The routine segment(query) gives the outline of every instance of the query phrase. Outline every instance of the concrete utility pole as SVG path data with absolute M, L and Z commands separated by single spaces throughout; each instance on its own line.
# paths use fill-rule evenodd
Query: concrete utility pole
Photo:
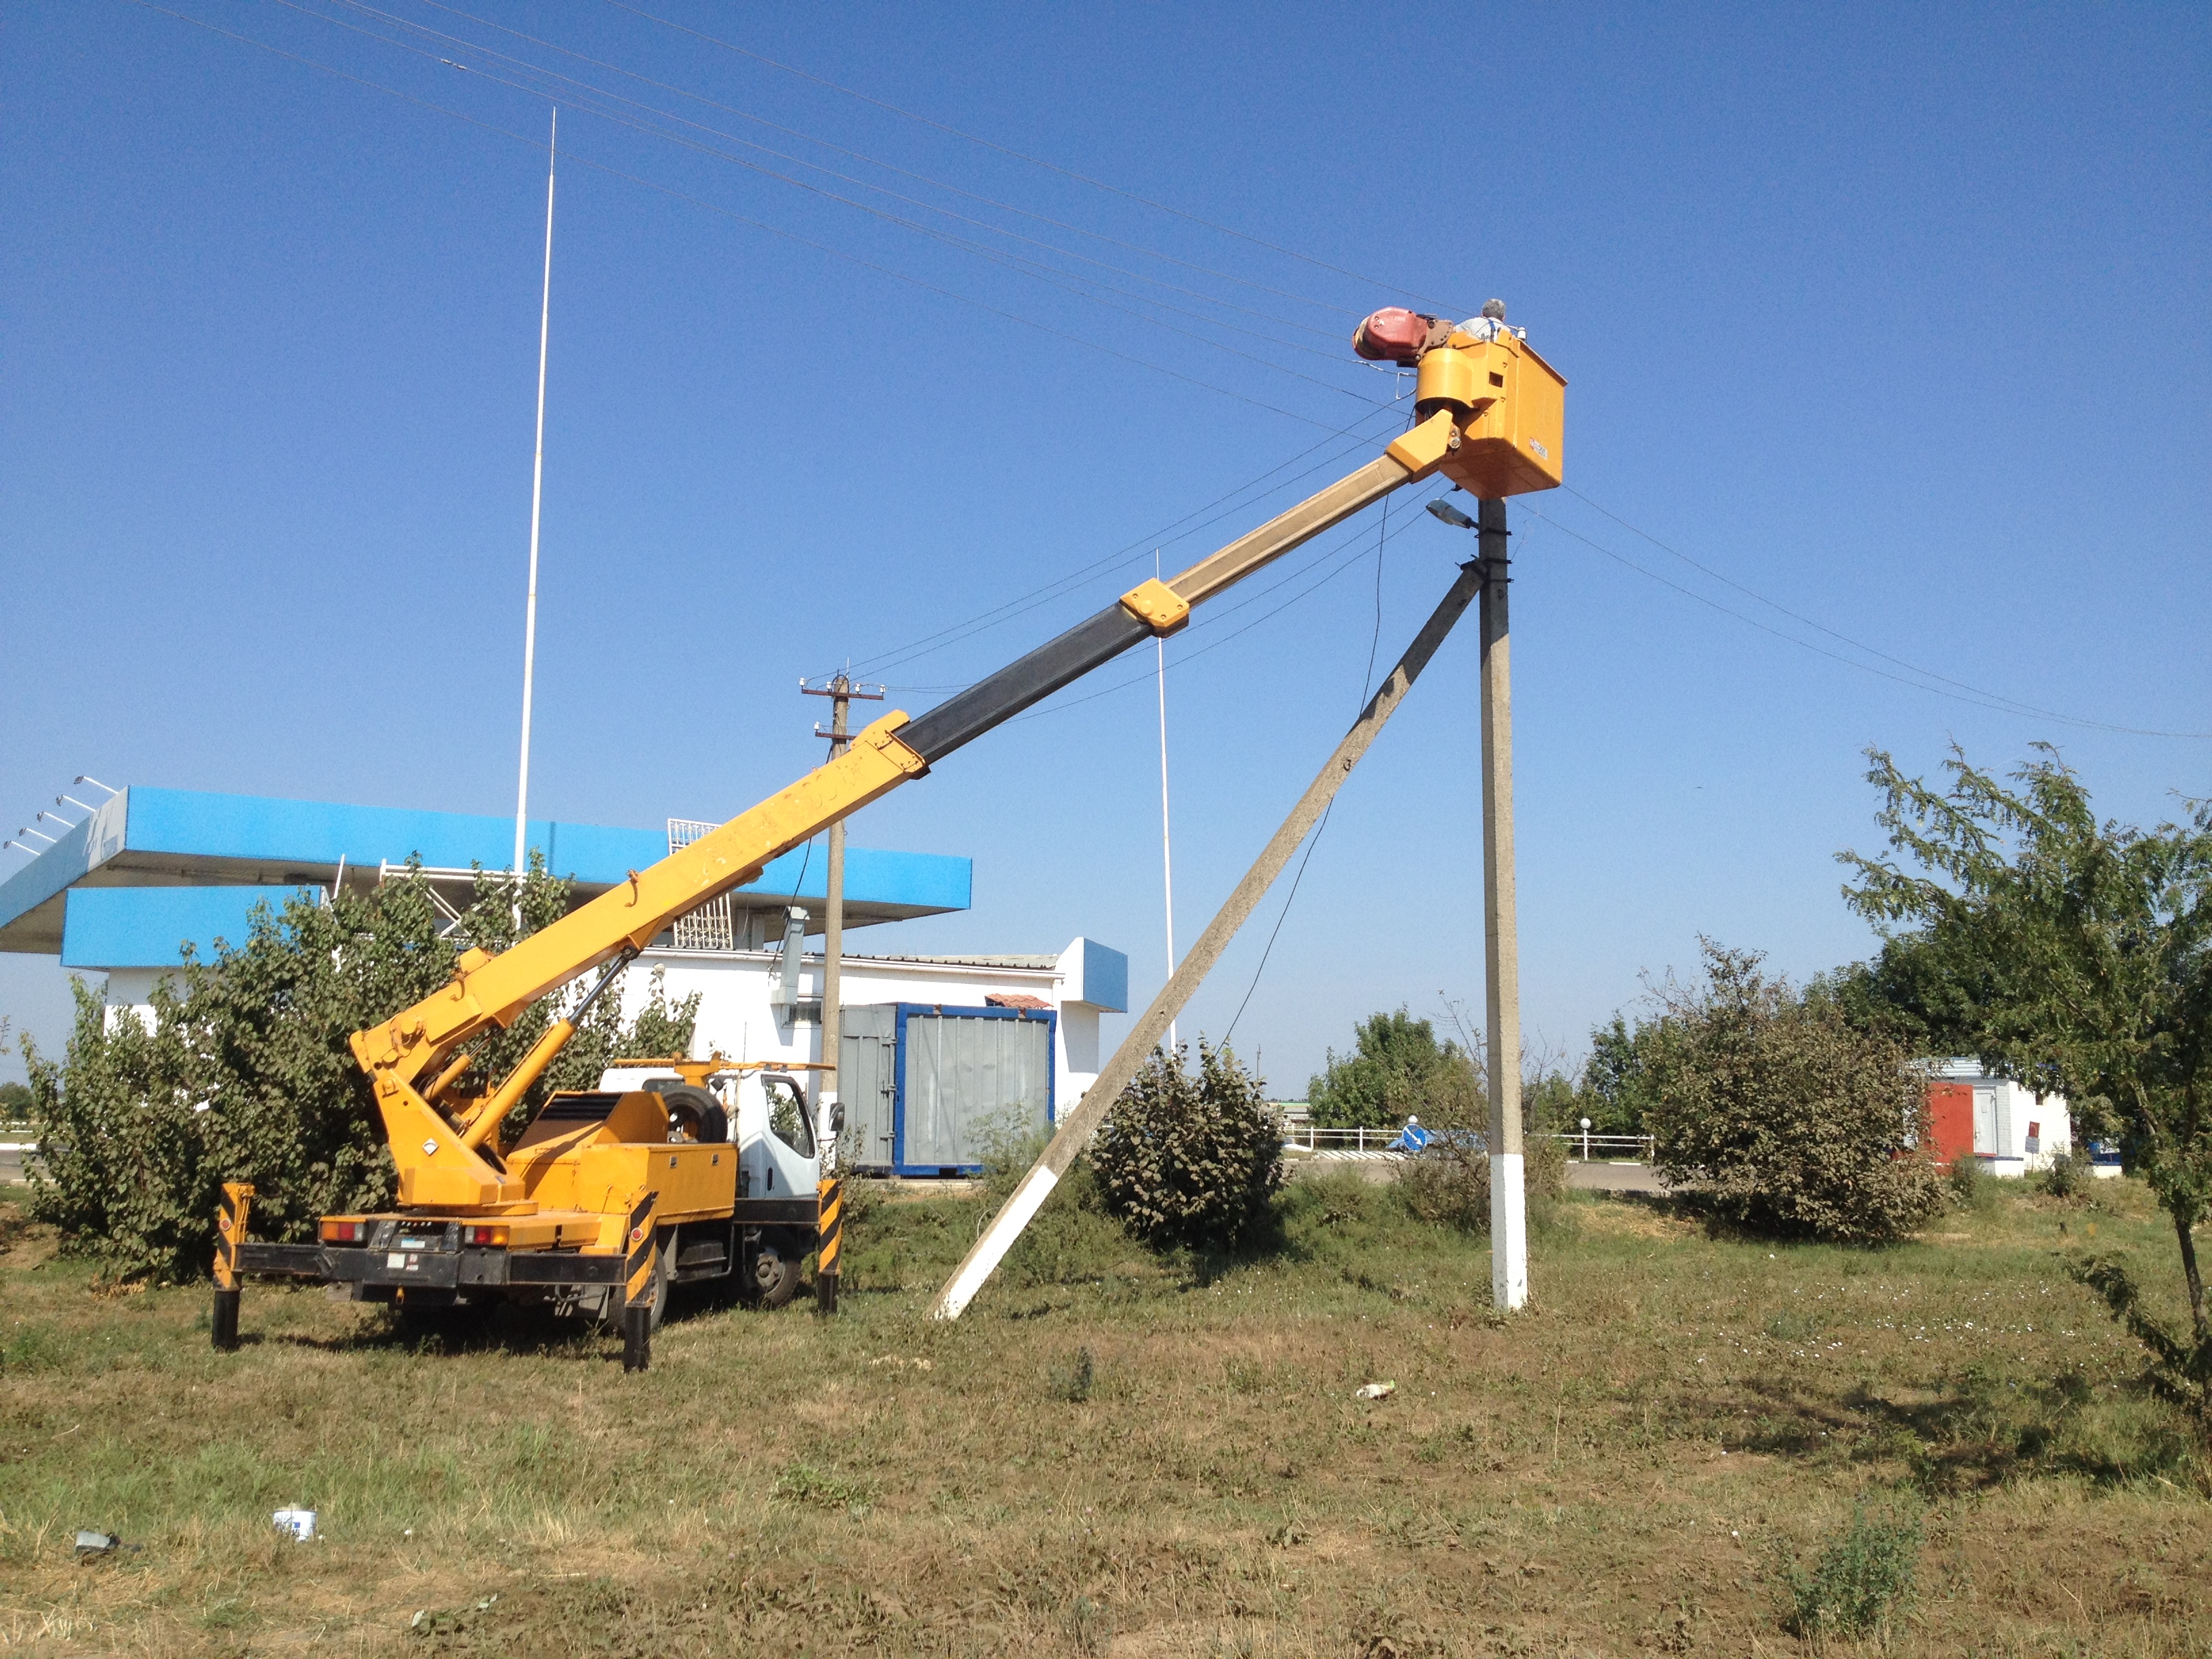
M 844 891 L 845 823 L 842 818 L 830 826 L 822 1021 L 822 1061 L 828 1068 L 817 1100 L 817 1115 L 822 1148 L 822 1247 L 817 1273 L 817 1308 L 832 1314 L 836 1309 L 842 1204 L 830 1108 L 839 1100 L 838 1070 L 842 1037 L 842 963 Z M 848 748 L 848 705 L 853 700 L 884 701 L 885 688 L 857 686 L 841 672 L 818 688 L 801 682 L 802 694 L 830 697 L 834 704 L 830 730 L 825 733 L 817 726 L 816 735 L 830 741 L 829 758 L 834 760 Z
M 1509 592 L 1510 577 L 1505 501 L 1486 499 L 1478 503 L 1479 547 L 1484 577 L 1480 599 L 1482 810 L 1486 935 L 1487 1077 L 1493 1302 L 1501 1310 L 1524 1307 L 1528 1291 L 1520 1066 L 1521 1048 L 1512 793 Z

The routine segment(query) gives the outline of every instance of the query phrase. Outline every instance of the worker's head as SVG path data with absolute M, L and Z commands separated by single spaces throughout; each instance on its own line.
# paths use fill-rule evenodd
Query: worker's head
M 1484 317 L 1502 322 L 1506 317 L 1505 303 L 1500 299 L 1493 298 L 1486 302 L 1480 313 Z

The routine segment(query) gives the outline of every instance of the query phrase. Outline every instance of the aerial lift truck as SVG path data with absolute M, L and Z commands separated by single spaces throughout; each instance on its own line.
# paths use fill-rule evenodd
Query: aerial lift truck
M 228 1184 L 218 1212 L 214 1339 L 218 1348 L 236 1345 L 241 1279 L 252 1273 L 306 1278 L 413 1312 L 526 1299 L 597 1315 L 623 1330 L 625 1366 L 642 1370 L 670 1283 L 732 1274 L 758 1279 L 763 1242 L 781 1239 L 783 1254 L 821 1243 L 838 1200 L 833 1171 L 811 1192 L 745 1191 L 743 1115 L 734 1127 L 708 1085 L 738 1071 L 720 1057 L 670 1064 L 681 1085 L 555 1093 L 519 1133 L 507 1138 L 514 1110 L 628 963 L 688 911 L 758 877 L 768 862 L 942 762 L 966 744 L 1145 640 L 1182 629 L 1194 607 L 1406 484 L 1440 475 L 1480 499 L 1554 488 L 1561 480 L 1564 380 L 1517 335 L 1393 308 L 1373 313 L 1353 334 L 1355 351 L 1418 371 L 1412 427 L 1358 470 L 1166 580 L 1149 579 L 1097 614 L 915 719 L 894 710 L 856 734 L 844 754 L 503 951 L 464 951 L 444 988 L 349 1040 L 371 1084 L 397 1172 L 397 1206 L 387 1212 L 325 1216 L 314 1243 L 262 1243 L 248 1237 L 252 1188 Z M 544 998 L 595 972 L 598 977 L 502 1082 L 483 1079 L 472 1046 Z M 811 1148 L 829 1154 L 842 1127 L 834 1103 L 807 1126 Z

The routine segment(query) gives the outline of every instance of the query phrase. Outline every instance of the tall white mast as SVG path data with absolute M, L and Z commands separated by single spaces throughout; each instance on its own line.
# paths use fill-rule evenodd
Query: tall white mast
M 519 927 L 520 884 L 526 867 L 526 834 L 542 495 L 547 356 L 550 325 L 550 289 L 552 247 L 556 149 L 557 143 L 557 106 L 554 106 L 550 133 L 546 223 L 532 515 L 531 523 L 519 779 L 514 860 L 515 915 Z
M 1176 966 L 1173 914 L 1171 848 L 1170 817 L 1169 768 L 1164 687 L 1164 638 L 1155 634 L 1156 676 L 1158 689 L 1160 766 L 1162 783 L 1163 858 L 1167 973 L 1171 979 Z M 1171 1018 L 1169 1028 L 1169 1046 L 1171 1055 L 1179 1055 L 1179 1042 L 1176 1022 Z M 1155 550 L 1156 579 L 1159 570 L 1159 553 Z

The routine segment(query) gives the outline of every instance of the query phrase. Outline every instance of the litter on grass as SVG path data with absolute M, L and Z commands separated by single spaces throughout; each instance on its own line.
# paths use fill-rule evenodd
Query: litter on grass
M 120 1540 L 116 1534 L 92 1529 L 79 1529 L 75 1535 L 75 1555 L 81 1559 L 104 1557 L 113 1553 L 119 1547 Z
M 1395 1391 L 1397 1385 L 1395 1381 L 1370 1382 L 1355 1391 L 1357 1398 L 1371 1401 L 1378 1401 L 1387 1398 Z
M 313 1541 L 317 1534 L 317 1512 L 313 1509 L 287 1508 L 276 1510 L 272 1516 L 273 1525 L 300 1542 Z

